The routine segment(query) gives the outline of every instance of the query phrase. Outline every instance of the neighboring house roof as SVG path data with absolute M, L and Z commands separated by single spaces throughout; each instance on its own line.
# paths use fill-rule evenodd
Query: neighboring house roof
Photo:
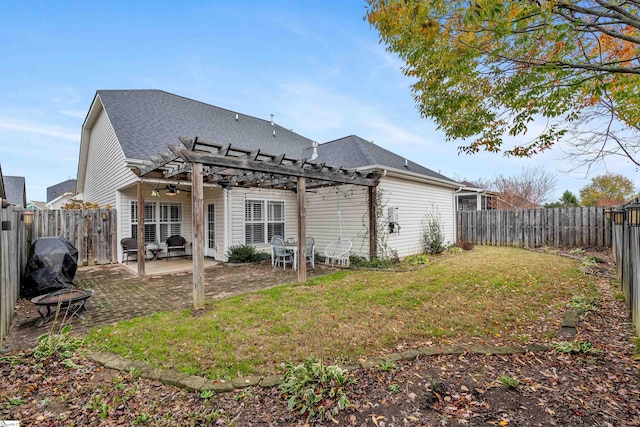
M 181 136 L 192 138 L 197 136 L 200 140 L 231 145 L 235 147 L 252 149 L 258 146 L 265 152 L 275 154 L 285 153 L 289 156 L 300 158 L 304 149 L 312 144 L 311 140 L 267 120 L 260 119 L 159 90 L 98 90 L 96 96 L 102 103 L 127 159 L 146 160 L 162 151 L 167 151 L 168 145 L 179 145 Z
M 47 187 L 47 202 L 50 202 L 62 195 L 69 192 L 73 192 L 75 195 L 77 182 L 75 179 L 69 179 L 49 187 Z
M 369 166 L 376 166 L 392 168 L 398 171 L 402 171 L 421 175 L 456 186 L 460 186 L 460 184 L 445 176 L 372 143 L 354 135 L 353 135 L 318 145 L 318 157 L 314 160 L 317 162 L 325 162 L 329 165 L 340 166 L 351 168 L 359 168 Z M 312 149 L 308 149 L 306 153 L 307 158 L 311 157 Z
M 75 192 L 68 192 L 63 194 L 62 194 L 53 200 L 46 203 L 46 208 L 48 209 L 52 209 L 57 208 L 71 201 L 75 195 Z
M 45 210 L 47 209 L 46 202 L 38 201 L 29 201 L 27 205 L 27 209 L 32 210 Z
M 0 199 L 6 199 L 6 195 L 4 185 L 4 181 L 1 168 L 0 166 Z
M 25 178 L 16 176 L 4 176 L 3 179 L 5 192 L 6 194 L 6 199 L 12 204 L 22 207 L 26 207 L 26 191 Z

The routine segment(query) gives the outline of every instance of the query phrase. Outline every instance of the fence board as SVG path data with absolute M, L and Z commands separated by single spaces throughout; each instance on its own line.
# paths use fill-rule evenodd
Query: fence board
M 19 295 L 20 280 L 26 264 L 26 236 L 25 227 L 21 219 L 21 210 L 11 206 L 0 210 L 0 220 L 6 223 L 6 230 L 0 230 L 0 344 L 1 344 L 8 330 L 12 320 L 16 303 Z
M 604 218 L 604 207 L 595 207 L 593 208 L 568 208 L 466 211 L 459 211 L 457 216 L 458 222 L 457 227 L 459 239 L 482 245 L 500 245 L 538 247 L 545 245 L 559 247 L 600 247 L 611 245 L 613 229 Z

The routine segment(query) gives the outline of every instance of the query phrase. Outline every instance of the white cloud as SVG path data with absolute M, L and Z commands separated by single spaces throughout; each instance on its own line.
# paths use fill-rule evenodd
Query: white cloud
M 68 129 L 58 126 L 26 121 L 0 117 L 0 129 L 11 130 L 25 132 L 34 133 L 76 142 L 79 140 L 79 132 Z
M 59 113 L 63 115 L 75 118 L 83 119 L 86 117 L 87 111 L 85 110 L 78 110 L 67 109 L 63 110 L 60 110 Z

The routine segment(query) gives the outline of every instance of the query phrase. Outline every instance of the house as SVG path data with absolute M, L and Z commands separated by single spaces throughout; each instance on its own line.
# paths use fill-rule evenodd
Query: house
M 192 241 L 191 171 L 177 167 L 175 172 L 139 174 L 151 165 L 172 164 L 171 146 L 181 145 L 180 137 L 195 138 L 245 151 L 245 157 L 270 153 L 285 158 L 312 162 L 320 170 L 345 170 L 327 165 L 349 168 L 354 175 L 374 171 L 379 174 L 378 221 L 384 221 L 384 230 L 378 230 L 386 239 L 386 245 L 401 257 L 421 252 L 424 221 L 428 214 L 440 217 L 447 242 L 455 242 L 454 194 L 461 184 L 356 136 L 351 136 L 319 144 L 270 120 L 264 120 L 158 90 L 99 90 L 95 95 L 82 128 L 78 169 L 77 192 L 83 194 L 83 201 L 116 207 L 118 214 L 118 239 L 137 236 L 138 188 L 144 200 L 144 240 L 149 243 L 163 243 L 170 235 L 179 234 Z M 225 261 L 227 249 L 232 245 L 251 244 L 264 251 L 269 250 L 270 237 L 278 233 L 287 239 L 297 236 L 298 206 L 295 185 L 273 177 L 254 174 L 251 186 L 228 178 L 238 171 L 232 168 L 206 166 L 203 186 L 205 255 Z M 352 253 L 369 256 L 369 191 L 360 185 L 309 186 L 306 196 L 306 234 L 314 237 L 318 251 L 340 236 L 353 240 Z
M 49 202 L 46 203 L 46 209 L 60 209 L 64 206 L 74 201 L 76 193 L 75 192 L 65 192 Z
M 27 205 L 27 210 L 46 210 L 47 206 L 46 202 L 38 201 L 29 201 Z
M 26 191 L 25 178 L 17 176 L 6 176 L 6 174 L 3 178 L 3 182 L 5 194 L 7 199 L 9 203 L 23 208 L 27 206 Z
M 489 190 L 478 187 L 472 183 L 466 181 L 462 181 L 462 187 L 457 190 L 455 194 L 456 206 L 456 210 L 486 210 L 497 209 L 497 206 L 499 198 L 499 193 L 494 191 Z
M 4 179 L 2 174 L 1 165 L 0 168 L 0 199 L 5 200 L 6 200 L 6 194 L 4 184 Z

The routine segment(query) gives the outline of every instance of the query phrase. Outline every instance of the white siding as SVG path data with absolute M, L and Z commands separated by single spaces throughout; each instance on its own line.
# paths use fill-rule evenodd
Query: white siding
M 338 219 L 338 203 L 342 219 L 342 237 L 352 240 L 353 244 L 351 253 L 369 257 L 368 230 L 368 187 L 359 186 L 343 185 L 321 188 L 317 189 L 317 193 L 307 193 L 307 235 L 314 238 L 317 253 L 324 254 L 324 249 L 340 236 L 340 223 Z
M 136 177 L 125 164 L 125 157 L 114 131 L 106 114 L 102 109 L 91 129 L 88 144 L 88 150 L 87 165 L 83 191 L 84 201 L 96 203 L 101 206 L 110 205 L 116 207 L 116 190 L 127 186 L 136 181 Z
M 394 177 L 386 176 L 381 181 L 378 188 L 383 192 L 384 215 L 387 216 L 387 207 L 398 207 L 400 232 L 389 235 L 387 242 L 390 248 L 395 249 L 400 257 L 421 253 L 424 248 L 422 242 L 423 226 L 426 222 L 428 214 L 432 213 L 440 216 L 441 222 L 445 236 L 445 243 L 450 244 L 455 242 L 455 235 L 454 189 L 441 187 Z
M 245 244 L 245 231 L 244 224 L 245 200 L 273 200 L 284 201 L 285 205 L 285 238 L 297 238 L 297 220 L 298 216 L 297 203 L 297 197 L 295 193 L 291 191 L 274 190 L 252 189 L 235 188 L 230 190 L 231 218 L 232 228 L 230 245 Z M 256 246 L 257 251 L 268 252 L 271 250 L 269 241 L 265 244 Z

